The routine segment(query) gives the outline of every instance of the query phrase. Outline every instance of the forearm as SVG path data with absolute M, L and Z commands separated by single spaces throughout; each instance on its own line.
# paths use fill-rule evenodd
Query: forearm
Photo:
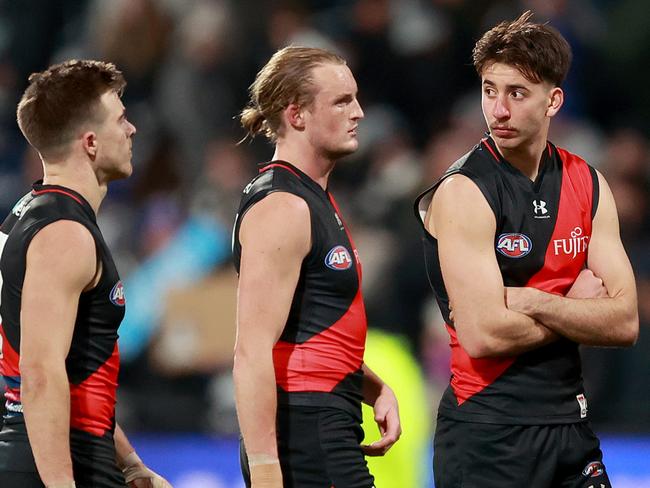
M 127 457 L 135 451 L 129 440 L 124 432 L 117 423 L 115 427 L 114 437 L 114 441 L 116 452 L 116 460 L 118 465 L 122 470 L 126 465 Z
M 277 459 L 276 415 L 277 411 L 277 391 L 271 351 L 254 354 L 236 353 L 233 370 L 237 415 L 248 458 Z
M 59 365 L 49 366 L 21 367 L 21 397 L 28 435 L 38 472 L 45 486 L 62 485 L 73 481 L 73 473 L 70 449 L 70 399 L 68 379 L 63 362 Z
M 526 308 L 523 312 L 536 319 L 559 334 L 577 343 L 595 346 L 629 346 L 633 344 L 638 333 L 638 317 L 636 307 L 627 297 L 623 296 L 608 298 L 593 298 L 581 299 L 561 297 L 530 288 L 530 299 L 526 301 Z
M 363 401 L 366 405 L 374 406 L 377 399 L 382 393 L 384 389 L 389 388 L 365 363 L 362 365 L 363 377 L 362 389 Z
M 557 340 L 559 335 L 539 322 L 528 316 L 504 308 L 495 312 L 482 314 L 472 325 L 460 322 L 456 323 L 457 336 L 460 343 L 472 358 L 478 358 L 508 356 L 514 356 L 541 347 Z

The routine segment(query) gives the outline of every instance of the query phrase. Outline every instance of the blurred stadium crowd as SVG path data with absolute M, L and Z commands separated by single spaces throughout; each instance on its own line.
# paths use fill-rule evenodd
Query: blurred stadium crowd
M 323 46 L 344 54 L 356 76 L 366 117 L 360 127 L 360 150 L 337 167 L 331 186 L 353 230 L 364 266 L 364 288 L 371 327 L 401 336 L 421 364 L 430 388 L 432 419 L 437 396 L 449 380 L 447 337 L 424 274 L 419 230 L 411 208 L 414 197 L 476 143 L 486 129 L 481 115 L 478 79 L 471 65 L 471 48 L 482 32 L 502 19 L 513 19 L 527 8 L 535 11 L 537 20 L 549 20 L 571 43 L 575 59 L 565 87 L 566 104 L 552 125 L 551 141 L 584 157 L 605 174 L 617 200 L 623 237 L 637 276 L 642 326 L 638 344 L 631 350 L 587 349 L 583 351 L 591 414 L 597 431 L 650 432 L 650 99 L 645 92 L 650 75 L 650 21 L 645 0 L 287 0 L 0 0 L 0 209 L 5 215 L 41 172 L 39 158 L 24 142 L 15 122 L 15 108 L 30 73 L 67 58 L 92 58 L 114 61 L 129 81 L 123 102 L 138 132 L 134 140 L 134 176 L 112 186 L 99 218 L 124 279 L 127 296 L 127 317 L 121 329 L 123 361 L 118 411 L 126 430 L 237 432 L 229 373 L 234 337 L 235 278 L 230 261 L 230 232 L 241 189 L 256 171 L 256 164 L 271 157 L 272 149 L 263 139 L 235 145 L 244 135 L 234 118 L 247 101 L 247 88 L 258 70 L 275 50 L 288 44 Z

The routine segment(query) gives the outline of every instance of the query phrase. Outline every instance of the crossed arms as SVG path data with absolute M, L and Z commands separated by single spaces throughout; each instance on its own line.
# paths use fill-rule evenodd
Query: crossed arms
M 438 241 L 438 250 L 443 278 L 453 309 L 453 319 L 459 341 L 470 357 L 476 358 L 515 355 L 550 343 L 562 336 L 579 343 L 597 346 L 629 346 L 635 342 L 638 334 L 638 319 L 636 290 L 632 269 L 620 239 L 618 221 L 614 199 L 605 179 L 598 173 L 601 192 L 593 223 L 587 258 L 589 270 L 583 271 L 565 298 L 531 288 L 505 288 L 494 253 L 495 217 L 479 188 L 466 176 L 454 175 L 443 181 L 435 193 L 425 218 L 425 227 Z

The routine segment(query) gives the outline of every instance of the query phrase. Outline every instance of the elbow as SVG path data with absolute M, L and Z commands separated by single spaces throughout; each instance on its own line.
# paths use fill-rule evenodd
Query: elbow
M 462 348 L 471 359 L 482 359 L 494 356 L 498 354 L 496 341 L 480 328 L 467 323 L 460 324 L 456 323 L 457 338 L 459 343 Z
M 258 344 L 254 344 L 238 341 L 235 347 L 233 361 L 233 375 L 236 377 L 240 375 L 244 372 L 264 364 L 273 364 L 272 353 L 272 346 L 261 346 Z
M 464 346 L 465 351 L 471 359 L 482 359 L 500 356 L 504 353 L 499 348 L 497 342 L 488 338 L 478 341 L 474 341 L 466 347 Z
M 628 320 L 626 320 L 623 326 L 623 333 L 621 338 L 623 347 L 630 347 L 635 345 L 638 339 L 639 333 L 639 320 L 638 313 L 635 312 Z
M 237 377 L 240 372 L 241 372 L 242 368 L 245 368 L 248 361 L 248 356 L 249 356 L 246 352 L 246 350 L 236 346 L 235 349 L 233 359 L 233 376 Z
M 491 356 L 490 352 L 488 348 L 484 346 L 478 346 L 474 347 L 463 347 L 469 357 L 472 359 L 483 359 Z
M 45 390 L 48 383 L 48 375 L 47 370 L 43 365 L 36 363 L 25 363 L 21 361 L 19 367 L 21 378 L 21 401 L 28 404 L 34 393 Z

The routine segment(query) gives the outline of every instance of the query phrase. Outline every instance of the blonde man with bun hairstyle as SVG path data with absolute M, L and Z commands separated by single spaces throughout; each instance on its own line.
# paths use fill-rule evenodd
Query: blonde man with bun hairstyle
M 250 105 L 241 113 L 241 123 L 251 137 L 263 133 L 276 147 L 271 161 L 261 164 L 258 176 L 245 187 L 234 227 L 233 248 L 239 279 L 238 302 L 238 329 L 234 367 L 237 410 L 242 436 L 242 467 L 247 485 L 254 488 L 309 487 L 371 488 L 375 485 L 363 455 L 383 455 L 401 435 L 397 401 L 392 390 L 363 363 L 367 324 L 361 291 L 361 264 L 347 227 L 327 184 L 337 161 L 358 149 L 357 128 L 364 115 L 357 98 L 357 85 L 349 68 L 339 55 L 320 49 L 289 46 L 275 53 L 257 76 L 250 89 Z M 361 445 L 363 434 L 360 426 L 362 401 L 372 406 L 383 438 L 370 445 Z

